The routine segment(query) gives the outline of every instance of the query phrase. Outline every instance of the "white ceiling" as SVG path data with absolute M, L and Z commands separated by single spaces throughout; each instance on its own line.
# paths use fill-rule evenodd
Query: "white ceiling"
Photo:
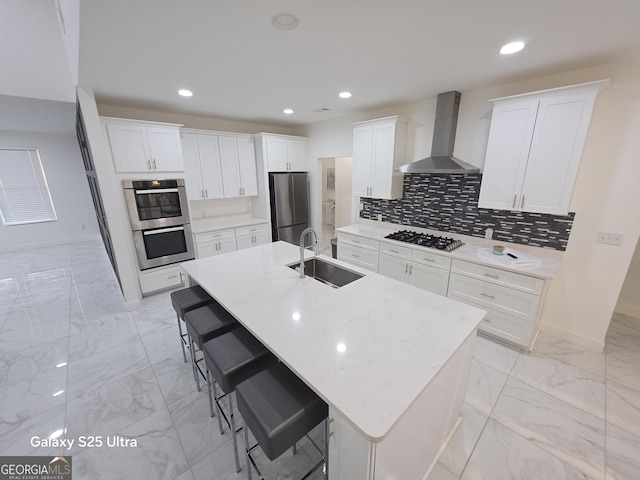
M 279 125 L 299 125 L 327 120 L 358 111 L 371 110 L 432 97 L 441 92 L 455 89 L 465 91 L 580 68 L 640 57 L 640 0 L 397 0 L 180 0 L 81 0 L 80 9 L 78 83 L 92 87 L 100 103 Z M 0 94 L 73 101 L 69 94 L 70 76 L 65 60 L 54 0 L 1 0 Z M 297 30 L 279 31 L 270 24 L 272 15 L 283 12 L 295 14 L 301 20 Z M 508 58 L 497 54 L 501 45 L 518 38 L 527 42 L 527 49 Z M 196 94 L 187 100 L 175 94 L 179 88 L 189 88 Z M 343 89 L 354 93 L 350 100 L 340 100 L 337 95 Z M 281 112 L 288 106 L 296 111 L 289 117 Z M 326 107 L 329 112 L 314 111 Z

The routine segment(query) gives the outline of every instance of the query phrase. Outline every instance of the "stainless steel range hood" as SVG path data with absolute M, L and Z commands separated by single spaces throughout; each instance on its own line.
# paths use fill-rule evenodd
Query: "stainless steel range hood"
M 457 91 L 451 91 L 437 95 L 436 115 L 434 127 L 431 156 L 396 168 L 394 172 L 407 173 L 479 173 L 480 169 L 452 156 L 453 152 L 461 93 Z

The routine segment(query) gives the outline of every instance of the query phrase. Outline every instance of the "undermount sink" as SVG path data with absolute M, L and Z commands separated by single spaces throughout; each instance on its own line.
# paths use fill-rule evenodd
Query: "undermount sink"
M 364 275 L 357 273 L 321 259 L 315 257 L 305 261 L 305 275 L 313 278 L 334 288 L 338 288 L 348 284 L 364 276 Z M 297 270 L 299 266 L 299 262 L 288 265 L 289 268 Z

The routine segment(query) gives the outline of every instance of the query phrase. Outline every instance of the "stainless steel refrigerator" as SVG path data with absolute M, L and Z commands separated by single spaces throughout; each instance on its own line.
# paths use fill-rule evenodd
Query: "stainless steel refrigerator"
M 275 173 L 269 173 L 269 180 L 272 234 L 273 241 L 282 240 L 299 246 L 300 235 L 309 225 L 309 200 L 307 172 L 285 173 Z

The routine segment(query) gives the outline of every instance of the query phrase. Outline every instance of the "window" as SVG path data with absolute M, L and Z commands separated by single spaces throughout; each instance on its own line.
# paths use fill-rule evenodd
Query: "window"
M 5 225 L 14 225 L 53 221 L 57 219 L 40 158 L 37 148 L 24 149 L 0 148 L 0 214 Z

